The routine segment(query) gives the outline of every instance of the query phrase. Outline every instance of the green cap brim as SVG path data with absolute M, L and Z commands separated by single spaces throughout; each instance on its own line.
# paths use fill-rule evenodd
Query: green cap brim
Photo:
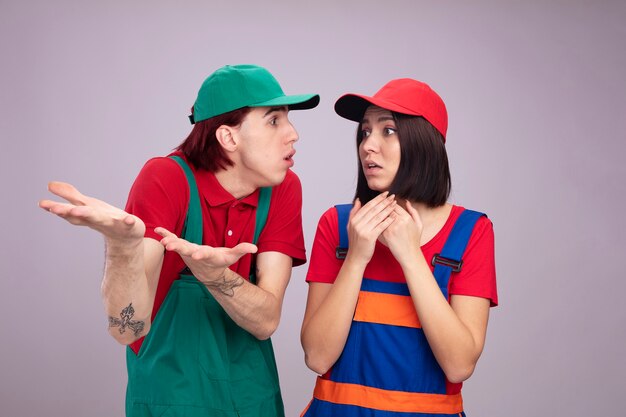
M 320 98 L 318 94 L 306 94 L 302 95 L 298 95 L 282 96 L 269 100 L 263 102 L 250 105 L 247 107 L 267 107 L 288 106 L 290 110 L 300 110 L 311 109 L 315 107 L 319 104 Z

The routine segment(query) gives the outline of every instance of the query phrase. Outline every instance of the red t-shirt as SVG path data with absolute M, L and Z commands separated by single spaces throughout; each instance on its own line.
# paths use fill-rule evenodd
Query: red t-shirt
M 458 273 L 453 273 L 450 279 L 449 290 L 449 295 L 464 295 L 480 297 L 490 299 L 492 307 L 498 305 L 495 268 L 493 227 L 491 221 L 483 216 L 478 221 L 471 236 L 463 257 L 463 269 Z M 333 207 L 326 211 L 320 219 L 312 249 L 310 263 L 306 278 L 307 282 L 334 283 L 343 261 L 336 258 L 335 253 L 339 240 L 337 210 Z M 374 254 L 364 272 L 365 277 L 378 280 L 394 282 L 406 282 L 401 267 L 387 247 L 377 241 Z M 441 251 L 456 220 L 464 209 L 459 206 L 453 206 L 450 215 L 443 227 L 431 240 L 421 247 L 422 252 L 425 258 L 429 263 L 433 256 Z
M 186 216 L 189 198 L 189 189 L 184 172 L 175 160 L 165 157 L 158 157 L 149 160 L 144 166 L 132 186 L 126 207 L 126 211 L 135 215 L 144 221 L 146 228 L 145 236 L 160 241 L 162 237 L 154 232 L 155 227 L 163 227 L 180 236 Z M 197 170 L 190 164 L 196 180 L 199 193 L 203 219 L 203 244 L 215 247 L 233 247 L 242 242 L 252 242 L 259 190 L 239 200 L 234 197 L 222 187 L 213 173 L 202 169 Z M 295 173 L 288 171 L 284 181 L 279 185 L 273 187 L 267 221 L 257 243 L 258 252 L 277 251 L 292 257 L 294 267 L 306 262 L 301 213 L 302 201 L 301 183 Z M 173 282 L 185 265 L 178 254 L 169 251 L 165 253 L 157 288 L 152 315 L 154 319 Z M 251 267 L 252 255 L 245 255 L 229 268 L 247 280 Z M 137 354 L 144 338 L 130 345 Z M 172 153 L 185 159 L 181 152 Z

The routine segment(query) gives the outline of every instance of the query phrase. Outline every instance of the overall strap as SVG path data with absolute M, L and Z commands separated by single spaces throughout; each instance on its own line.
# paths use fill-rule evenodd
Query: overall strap
M 349 217 L 349 213 L 353 206 L 352 204 L 341 204 L 335 206 L 338 216 L 338 222 L 339 244 L 336 248 L 336 259 L 345 259 L 348 250 L 349 244 L 349 240 L 347 230 L 347 225 Z
M 485 216 L 485 214 L 476 211 L 465 209 L 456 221 L 447 239 L 441 252 L 434 255 L 431 263 L 435 267 L 433 273 L 444 296 L 448 299 L 448 284 L 451 273 L 461 271 L 463 264 L 462 258 L 476 223 L 480 217 Z
M 193 173 L 190 167 L 183 159 L 178 156 L 170 156 L 170 158 L 176 161 L 181 167 L 185 173 L 189 188 L 189 195 L 190 193 L 188 208 L 183 229 L 180 237 L 194 244 L 202 245 L 202 238 L 203 234 L 202 227 L 202 214 L 199 195 L 195 178 Z
M 266 223 L 271 199 L 272 189 L 271 187 L 264 187 L 259 189 L 259 195 L 257 208 L 255 222 L 255 229 L 252 243 L 256 245 L 260 235 Z M 256 258 L 253 254 L 253 260 L 249 276 L 250 283 L 256 284 Z
M 184 172 L 189 186 L 190 196 L 188 209 L 181 237 L 190 242 L 202 245 L 202 214 L 198 189 L 192 170 L 184 160 L 178 156 L 169 156 L 180 165 Z M 256 245 L 259 237 L 266 223 L 268 214 L 272 191 L 272 187 L 264 187 L 259 190 L 259 197 L 255 221 L 255 229 L 252 243 Z M 249 280 L 253 283 L 256 283 L 256 278 L 253 265 Z
M 268 214 L 272 191 L 272 187 L 264 187 L 259 189 L 259 193 L 258 204 L 256 213 L 254 237 L 252 243 L 256 245 L 259 237 L 266 223 Z

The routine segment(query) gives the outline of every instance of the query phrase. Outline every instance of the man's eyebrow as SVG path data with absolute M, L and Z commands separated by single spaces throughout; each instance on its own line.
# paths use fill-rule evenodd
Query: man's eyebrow
M 287 106 L 275 106 L 277 107 L 272 107 L 265 113 L 263 117 L 265 117 L 269 115 L 270 113 L 274 112 L 283 111 L 287 111 Z

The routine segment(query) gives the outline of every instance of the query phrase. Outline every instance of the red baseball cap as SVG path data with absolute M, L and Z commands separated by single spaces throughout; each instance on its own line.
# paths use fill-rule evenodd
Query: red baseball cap
M 403 78 L 390 81 L 371 97 L 357 94 L 345 94 L 337 100 L 334 107 L 337 114 L 344 118 L 360 123 L 368 106 L 375 105 L 387 110 L 403 114 L 423 117 L 435 127 L 442 135 L 445 141 L 448 123 L 447 111 L 444 102 L 438 94 L 425 83 L 410 78 Z

